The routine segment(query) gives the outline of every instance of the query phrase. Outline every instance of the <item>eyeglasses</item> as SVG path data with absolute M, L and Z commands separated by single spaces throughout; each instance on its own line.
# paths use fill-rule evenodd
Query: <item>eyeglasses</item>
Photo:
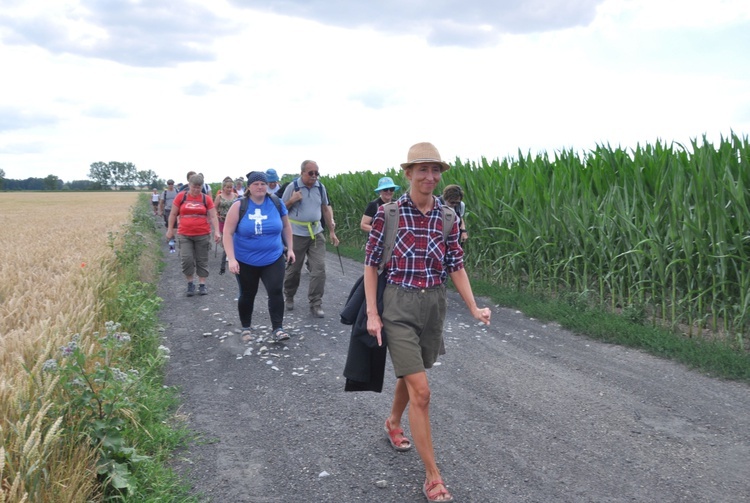
M 308 176 L 313 177 L 317 177 L 320 175 L 319 171 L 308 171 L 307 174 Z
M 381 192 L 394 192 L 395 188 L 391 187 L 393 188 L 389 188 L 381 189 Z

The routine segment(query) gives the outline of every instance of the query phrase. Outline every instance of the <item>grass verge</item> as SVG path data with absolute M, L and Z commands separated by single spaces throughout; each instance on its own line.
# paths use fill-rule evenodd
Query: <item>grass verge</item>
M 123 236 L 112 236 L 111 241 L 117 257 L 118 279 L 105 293 L 108 299 L 105 310 L 106 319 L 117 321 L 123 329 L 132 335 L 132 344 L 127 356 L 129 367 L 138 371 L 139 378 L 136 385 L 128 390 L 137 406 L 131 409 L 132 416 L 122 429 L 123 442 L 138 453 L 137 462 L 131 462 L 126 485 L 118 488 L 109 483 L 105 487 L 105 501 L 132 502 L 171 502 L 190 503 L 198 500 L 189 496 L 187 486 L 169 467 L 169 461 L 174 450 L 183 445 L 192 437 L 190 431 L 174 417 L 178 399 L 175 389 L 163 386 L 164 369 L 169 350 L 162 348 L 158 318 L 161 301 L 156 294 L 156 280 L 163 266 L 162 255 L 158 243 L 161 238 L 154 224 L 151 207 L 147 197 L 142 196 L 133 210 L 132 222 L 124 227 Z
M 534 293 L 501 288 L 472 274 L 471 281 L 474 294 L 491 299 L 494 304 L 520 310 L 528 316 L 547 321 L 554 321 L 575 333 L 605 342 L 639 349 L 660 357 L 676 361 L 708 375 L 725 379 L 750 382 L 750 355 L 723 342 L 687 337 L 680 333 L 631 321 L 620 315 L 604 311 L 574 300 L 578 296 L 553 298 Z M 360 248 L 341 246 L 339 250 L 342 256 L 359 261 L 364 261 L 364 251 Z M 335 251 L 329 244 L 329 250 Z

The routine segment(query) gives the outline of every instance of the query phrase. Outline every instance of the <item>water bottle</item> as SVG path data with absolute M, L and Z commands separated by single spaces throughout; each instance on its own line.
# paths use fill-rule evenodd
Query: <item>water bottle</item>
M 171 239 L 169 242 L 169 252 L 171 253 L 175 253 L 175 243 L 174 239 Z

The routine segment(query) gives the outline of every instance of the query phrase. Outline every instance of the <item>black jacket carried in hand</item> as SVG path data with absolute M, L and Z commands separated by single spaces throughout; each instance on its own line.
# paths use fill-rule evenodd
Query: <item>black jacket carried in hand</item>
M 369 334 L 367 330 L 367 319 L 363 277 L 360 277 L 353 286 L 344 308 L 340 314 L 341 322 L 352 326 L 348 353 L 344 371 L 346 379 L 345 391 L 367 391 L 382 392 L 386 359 L 386 340 L 385 333 L 381 331 L 382 346 L 377 346 L 377 339 Z M 384 274 L 380 274 L 378 278 L 377 299 L 377 307 L 380 315 L 383 311 L 382 297 L 386 282 Z

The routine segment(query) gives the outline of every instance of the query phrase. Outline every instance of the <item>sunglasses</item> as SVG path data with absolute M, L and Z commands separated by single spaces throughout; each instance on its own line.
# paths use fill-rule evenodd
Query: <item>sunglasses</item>
M 307 174 L 308 176 L 313 177 L 318 177 L 320 175 L 319 172 L 320 171 L 308 171 Z
M 384 188 L 386 189 L 382 189 L 381 192 L 394 192 L 395 188 Z

